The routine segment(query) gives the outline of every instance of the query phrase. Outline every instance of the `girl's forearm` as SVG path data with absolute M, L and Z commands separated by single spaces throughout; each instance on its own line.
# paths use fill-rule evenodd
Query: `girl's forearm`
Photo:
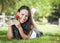
M 31 16 L 32 23 L 35 28 L 37 28 L 37 25 L 33 17 Z
M 13 37 L 12 32 L 12 30 L 10 26 L 8 26 L 7 38 L 10 39 Z
M 22 27 L 20 26 L 18 26 L 18 29 L 20 34 L 23 39 L 28 39 L 30 37 L 24 33 Z

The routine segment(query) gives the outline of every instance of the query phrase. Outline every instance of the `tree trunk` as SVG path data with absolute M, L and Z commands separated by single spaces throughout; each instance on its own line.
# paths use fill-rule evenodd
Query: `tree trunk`
M 2 2 L 1 13 L 1 15 L 3 11 L 4 13 L 4 4 L 3 0 L 2 0 L 1 4 Z

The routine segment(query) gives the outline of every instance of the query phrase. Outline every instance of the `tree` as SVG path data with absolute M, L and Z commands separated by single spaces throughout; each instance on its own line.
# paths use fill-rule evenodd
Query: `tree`
M 8 11 L 10 11 L 10 10 L 15 8 L 15 5 L 17 1 L 20 1 L 18 0 L 0 0 L 0 13 Z

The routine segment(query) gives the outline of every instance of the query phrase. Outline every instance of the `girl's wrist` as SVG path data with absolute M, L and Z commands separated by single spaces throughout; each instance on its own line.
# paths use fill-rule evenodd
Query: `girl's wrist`
M 18 30 L 21 26 L 19 25 L 17 25 Z

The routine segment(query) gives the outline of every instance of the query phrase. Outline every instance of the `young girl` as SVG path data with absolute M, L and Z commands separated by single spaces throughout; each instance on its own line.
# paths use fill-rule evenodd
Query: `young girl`
M 30 39 L 28 38 L 32 39 L 30 38 L 36 38 L 38 35 L 38 37 L 42 35 L 43 33 L 38 31 L 36 28 L 36 24 L 35 26 L 32 15 L 30 10 L 29 7 L 25 6 L 23 6 L 19 8 L 17 12 L 16 20 L 9 20 L 8 25 L 8 29 L 7 38 L 9 39 L 13 38 L 20 39 Z

